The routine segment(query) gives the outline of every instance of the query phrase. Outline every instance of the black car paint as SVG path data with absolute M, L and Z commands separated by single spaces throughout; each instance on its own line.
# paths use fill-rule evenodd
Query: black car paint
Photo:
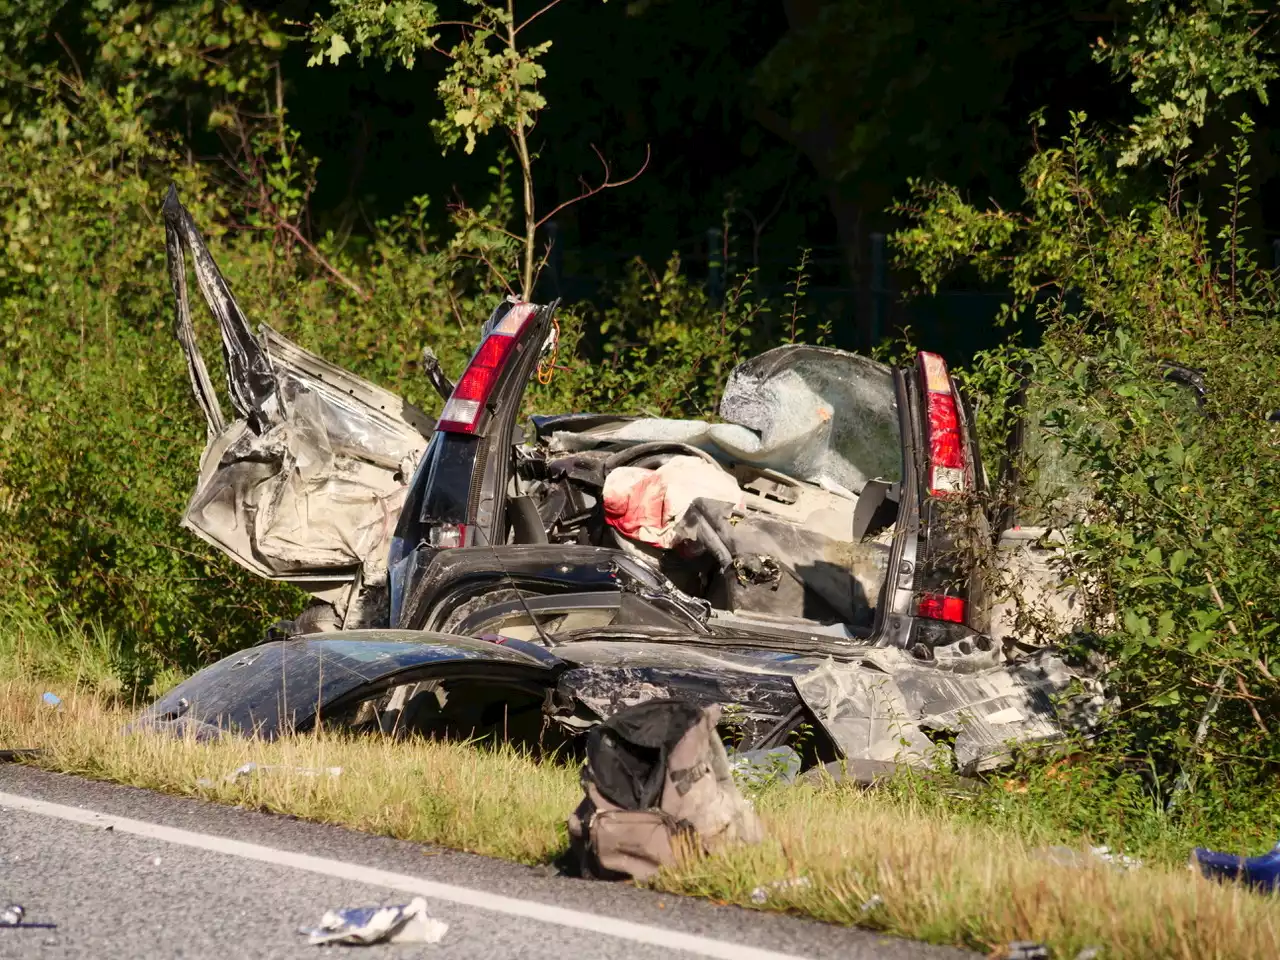
M 540 713 L 524 735 L 526 746 L 564 746 L 563 736 L 547 737 L 546 718 L 589 710 L 588 724 L 651 696 L 658 690 L 701 704 L 734 705 L 723 725 L 727 737 L 747 747 L 776 745 L 804 724 L 820 730 L 803 706 L 792 681 L 791 659 L 774 651 L 710 646 L 697 664 L 689 665 L 688 637 L 670 630 L 668 644 L 627 641 L 625 630 L 611 634 L 614 644 L 625 643 L 625 654 L 600 663 L 600 634 L 570 639 L 552 652 L 502 638 L 483 639 L 418 631 L 362 630 L 274 641 L 234 654 L 204 669 L 167 693 L 139 718 L 136 727 L 181 730 L 183 725 L 269 739 L 314 729 L 318 723 L 348 727 L 357 706 L 375 701 L 393 688 L 423 681 L 443 681 L 454 698 L 460 684 L 469 685 L 471 727 L 441 727 L 436 733 L 465 737 L 478 735 L 473 718 L 487 711 L 496 718 L 515 694 Z M 814 764 L 836 758 L 836 748 L 820 733 L 809 737 L 804 749 Z
M 364 698 L 380 688 L 429 676 L 434 679 L 477 677 L 496 683 L 524 683 L 544 687 L 552 684 L 566 665 L 543 661 L 527 653 L 479 639 L 417 632 L 409 633 L 380 630 L 359 630 L 272 641 L 236 653 L 207 667 L 165 694 L 144 713 L 143 722 L 170 723 L 190 717 L 235 733 L 271 739 L 286 733 L 310 730 L 325 711 L 338 709 L 353 696 Z

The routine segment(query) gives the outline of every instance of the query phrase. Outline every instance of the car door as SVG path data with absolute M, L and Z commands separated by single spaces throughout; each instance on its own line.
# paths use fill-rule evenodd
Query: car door
M 176 335 L 184 352 L 193 392 L 206 418 L 207 437 L 195 490 L 182 518 L 184 526 L 256 575 L 297 585 L 328 605 L 323 627 L 350 627 L 380 620 L 378 597 L 386 595 L 388 545 L 408 489 L 407 482 L 426 449 L 435 421 L 397 396 L 319 358 L 264 325 L 256 334 L 229 289 L 193 220 L 171 186 L 163 207 L 168 265 L 175 301 Z M 188 255 L 201 295 L 219 324 L 233 416 L 227 418 L 197 343 L 187 288 Z

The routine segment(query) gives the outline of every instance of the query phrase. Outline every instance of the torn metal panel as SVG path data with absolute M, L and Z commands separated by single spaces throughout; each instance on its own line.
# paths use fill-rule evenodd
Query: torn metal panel
M 1068 728 L 1086 730 L 1097 724 L 1106 702 L 1099 684 L 1068 667 L 1062 659 L 1045 650 L 1025 660 L 993 664 L 989 656 L 978 654 L 970 664 L 921 663 L 897 648 L 877 648 L 855 663 L 838 663 L 832 660 L 795 681 L 801 696 L 849 759 L 899 762 L 920 767 L 935 762 L 947 746 L 933 742 L 928 734 L 946 731 L 955 735 L 953 750 L 955 766 L 966 774 L 993 769 L 1008 760 L 1010 745 L 1052 741 L 1061 738 Z M 1065 704 L 1054 702 L 1074 692 L 1079 691 Z
M 293 582 L 332 604 L 347 626 L 361 621 L 346 616 L 357 580 L 361 589 L 378 588 L 386 582 L 387 547 L 405 498 L 409 476 L 426 448 L 433 421 L 400 398 L 317 357 L 264 326 L 260 336 L 253 333 L 188 214 L 171 189 L 164 206 L 170 273 L 176 302 L 177 336 L 186 356 L 194 393 L 207 419 L 209 439 L 201 458 L 198 482 L 182 524 L 251 571 L 263 577 Z M 226 422 L 196 341 L 187 295 L 184 250 L 190 253 L 201 291 L 221 330 L 229 391 L 237 419 Z
M 630 666 L 596 664 L 572 667 L 560 676 L 556 687 L 563 698 L 577 700 L 603 721 L 628 708 L 651 700 L 679 698 L 704 706 L 718 704 L 725 710 L 724 723 L 735 731 L 745 744 L 754 745 L 790 717 L 801 704 L 789 677 L 769 674 L 747 675 L 728 669 L 695 669 L 654 665 Z M 571 651 L 564 655 L 572 661 L 575 654 Z
M 194 394 L 206 418 L 207 438 L 210 442 L 225 429 L 226 421 L 214 387 L 198 345 L 190 311 L 180 217 L 173 227 L 169 227 L 168 212 L 175 206 L 180 210 L 175 189 L 171 186 L 165 201 L 166 221 L 166 256 L 175 303 L 175 332 L 184 353 Z
M 901 479 L 902 450 L 896 393 L 891 369 L 867 358 L 828 348 L 788 344 L 743 362 L 731 372 L 718 410 L 725 423 L 651 418 L 545 418 L 538 424 L 539 434 L 550 433 L 551 452 L 578 452 L 605 445 L 628 446 L 652 442 L 683 443 L 706 451 L 724 461 L 770 469 L 854 498 L 872 478 L 895 482 Z
M 216 729 L 243 735 L 258 735 L 269 739 L 307 728 L 319 717 L 332 714 L 351 698 L 364 696 L 397 683 L 434 679 L 484 678 L 496 684 L 523 681 L 549 688 L 564 665 L 501 645 L 475 639 L 414 631 L 356 630 L 261 644 L 234 654 L 206 668 L 168 692 L 140 717 L 134 728 L 179 732 L 193 727 L 198 734 Z
M 223 344 L 228 386 L 233 406 L 239 416 L 249 421 L 259 433 L 268 423 L 278 419 L 277 387 L 267 355 L 252 333 L 248 323 L 211 256 L 195 223 L 178 199 L 176 189 L 171 185 L 163 205 L 171 279 L 180 303 L 186 303 L 185 265 L 181 262 L 181 246 L 188 250 L 202 295 L 218 322 Z
M 829 658 L 819 667 L 794 681 L 803 700 L 848 759 L 901 762 L 912 765 L 928 765 L 935 752 L 933 744 L 909 715 L 909 709 L 893 675 L 862 662 L 839 663 Z

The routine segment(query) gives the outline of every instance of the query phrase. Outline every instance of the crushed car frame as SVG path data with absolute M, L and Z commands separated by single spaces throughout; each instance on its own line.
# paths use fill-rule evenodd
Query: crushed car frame
M 278 625 L 265 642 L 212 664 L 162 697 L 141 718 L 142 725 L 212 736 L 233 732 L 271 737 L 324 724 L 398 735 L 493 735 L 558 748 L 628 705 L 670 696 L 723 707 L 722 735 L 739 751 L 793 744 L 806 767 L 839 759 L 953 766 L 969 773 L 1000 765 L 1013 745 L 1050 741 L 1097 723 L 1102 689 L 1049 649 L 1030 650 L 992 627 L 992 605 L 958 560 L 961 527 L 991 536 L 971 497 L 984 482 L 972 419 L 941 357 L 926 353 L 901 370 L 834 349 L 789 344 L 745 361 L 727 377 L 717 422 L 569 413 L 516 423 L 526 389 L 555 333 L 554 307 L 505 300 L 480 329 L 478 346 L 456 386 L 429 360 L 428 376 L 445 403 L 438 420 L 268 330 L 253 331 L 174 191 L 163 207 L 178 336 L 209 431 L 195 491 L 182 521 L 188 529 L 260 576 L 297 584 L 316 598 L 297 620 Z M 233 417 L 225 416 L 197 344 L 188 293 L 188 255 L 201 293 L 220 326 Z

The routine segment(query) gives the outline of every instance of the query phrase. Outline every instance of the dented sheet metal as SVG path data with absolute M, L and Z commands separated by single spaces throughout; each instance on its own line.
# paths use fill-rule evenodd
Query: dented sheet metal
M 710 552 L 725 576 L 726 605 L 736 612 L 757 612 L 822 622 L 870 627 L 887 572 L 889 545 L 883 542 L 856 542 L 837 528 L 829 533 L 808 524 L 803 526 L 757 511 L 739 517 L 730 503 L 702 498 L 694 500 L 675 526 L 673 540 L 684 543 L 686 552 Z
M 659 441 L 689 444 L 727 461 L 771 469 L 853 498 L 871 480 L 900 481 L 902 450 L 897 402 L 892 374 L 889 368 L 861 356 L 827 348 L 788 344 L 745 361 L 733 370 L 723 391 L 719 412 L 725 423 L 651 418 L 614 421 L 577 430 L 552 430 L 550 447 L 553 452 L 578 452 L 606 444 L 628 445 Z
M 344 700 L 391 683 L 401 676 L 413 679 L 438 671 L 446 676 L 491 676 L 495 682 L 515 679 L 552 685 L 559 668 L 511 648 L 475 639 L 417 631 L 357 630 L 267 643 L 241 651 L 207 667 L 166 693 L 134 722 L 134 729 L 147 729 L 182 735 L 193 728 L 198 739 L 204 731 L 219 731 L 271 739 L 304 729 Z
M 1008 761 L 1011 745 L 1046 742 L 1061 738 L 1068 728 L 1085 730 L 1095 726 L 1106 703 L 1100 684 L 1069 668 L 1063 660 L 1047 650 L 1014 662 L 999 662 L 997 654 L 976 653 L 969 659 L 924 664 L 898 648 L 875 648 L 859 661 L 843 664 L 830 659 L 795 681 L 801 696 L 848 759 L 894 762 L 917 766 L 932 766 L 952 752 L 955 767 L 964 774 L 990 770 Z
M 216 265 L 194 223 L 171 188 L 164 207 L 168 261 L 176 308 L 176 334 L 185 354 L 194 394 L 206 417 L 208 441 L 202 455 L 197 485 L 182 524 L 259 576 L 292 582 L 333 603 L 341 617 L 345 612 L 352 582 L 373 588 L 385 582 L 387 544 L 397 520 L 413 468 L 425 449 L 433 421 L 395 396 L 319 358 L 265 327 L 255 335 Z M 191 315 L 184 253 L 189 254 L 201 294 L 218 322 L 234 419 L 227 422 L 197 342 Z

